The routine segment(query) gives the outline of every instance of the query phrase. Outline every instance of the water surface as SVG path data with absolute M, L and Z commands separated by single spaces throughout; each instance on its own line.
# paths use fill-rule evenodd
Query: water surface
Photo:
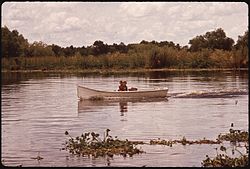
M 2 93 L 1 108 L 2 143 L 1 162 L 7 166 L 84 166 L 138 166 L 201 166 L 201 162 L 207 154 L 213 156 L 217 154 L 214 148 L 219 145 L 175 145 L 171 147 L 156 145 L 138 145 L 147 153 L 125 158 L 115 155 L 113 159 L 101 158 L 76 157 L 61 149 L 68 137 L 64 135 L 66 130 L 74 137 L 79 136 L 83 133 L 93 131 L 102 134 L 107 128 L 111 130 L 110 134 L 121 139 L 136 140 L 149 142 L 150 139 L 179 139 L 185 136 L 188 140 L 205 138 L 210 139 L 216 139 L 219 133 L 227 132 L 232 122 L 237 129 L 248 130 L 248 71 L 235 72 L 231 71 L 215 72 L 159 72 L 124 74 L 74 74 L 52 73 L 2 73 Z M 136 101 L 82 102 L 77 98 L 76 91 L 77 84 L 100 90 L 112 91 L 117 90 L 120 80 L 127 80 L 129 87 L 136 87 L 140 90 L 169 87 L 169 93 L 167 99 L 145 101 L 141 100 Z M 221 91 L 236 91 L 234 90 L 245 91 L 239 95 L 233 94 L 229 97 L 201 98 L 179 98 L 174 96 L 180 94 Z M 41 155 L 44 159 L 38 161 L 31 158 Z

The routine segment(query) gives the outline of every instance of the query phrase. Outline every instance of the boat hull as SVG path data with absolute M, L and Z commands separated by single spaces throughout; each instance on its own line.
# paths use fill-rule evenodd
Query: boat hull
M 92 89 L 77 85 L 77 96 L 81 99 L 87 99 L 100 98 L 107 99 L 126 98 L 160 98 L 167 97 L 167 95 L 168 89 L 153 90 L 143 91 L 113 91 L 115 92 L 101 91 Z

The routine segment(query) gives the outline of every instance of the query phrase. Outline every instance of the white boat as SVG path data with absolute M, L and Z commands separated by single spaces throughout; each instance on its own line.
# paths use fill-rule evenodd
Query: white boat
M 78 85 L 77 88 L 77 95 L 81 100 L 88 99 L 96 100 L 103 99 L 118 99 L 123 98 L 121 99 L 128 98 L 141 98 L 139 99 L 148 98 L 162 98 L 167 97 L 168 88 L 151 90 L 133 91 L 103 91 L 92 89 Z

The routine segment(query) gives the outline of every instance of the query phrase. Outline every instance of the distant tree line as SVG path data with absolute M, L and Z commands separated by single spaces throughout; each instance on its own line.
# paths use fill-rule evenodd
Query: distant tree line
M 6 60 L 13 58 L 15 58 L 15 64 L 21 64 L 20 58 L 26 58 L 25 65 L 21 65 L 23 67 L 27 66 L 27 58 L 48 57 L 64 58 L 65 59 L 71 57 L 77 57 L 79 62 L 78 68 L 90 68 L 95 67 L 100 68 L 106 68 L 115 67 L 115 64 L 122 65 L 119 67 L 124 67 L 128 66 L 133 68 L 137 67 L 160 68 L 164 67 L 185 68 L 199 68 L 222 67 L 248 67 L 248 32 L 247 30 L 243 36 L 239 36 L 236 45 L 232 38 L 227 37 L 223 29 L 219 28 L 213 31 L 195 37 L 189 41 L 189 45 L 181 46 L 171 41 L 163 41 L 159 42 L 155 41 L 151 41 L 151 42 L 143 40 L 139 43 L 126 45 L 122 42 L 119 44 L 114 43 L 109 45 L 100 40 L 95 41 L 92 45 L 88 46 L 76 47 L 72 45 L 68 47 L 61 47 L 55 44 L 48 45 L 40 41 L 38 42 L 29 43 L 17 30 L 10 30 L 5 26 L 1 28 L 2 36 L 2 47 L 1 54 L 5 61 L 4 63 L 9 64 Z M 93 64 L 92 66 L 86 63 L 91 61 L 98 63 L 97 65 Z M 119 60 L 124 63 L 117 62 L 112 59 Z M 44 63 L 43 66 L 47 66 Z
M 42 56 L 73 56 L 77 54 L 83 56 L 92 55 L 96 56 L 115 52 L 126 53 L 128 50 L 129 46 L 127 46 L 122 42 L 119 44 L 108 45 L 103 42 L 99 40 L 95 41 L 91 46 L 74 47 L 71 45 L 68 47 L 61 47 L 55 44 L 49 45 L 46 44 L 40 41 L 38 42 L 36 41 L 31 44 L 29 44 L 27 39 L 24 38 L 22 34 L 21 34 L 16 30 L 11 31 L 5 26 L 1 28 L 2 32 L 2 57 L 18 57 L 23 56 L 27 57 Z

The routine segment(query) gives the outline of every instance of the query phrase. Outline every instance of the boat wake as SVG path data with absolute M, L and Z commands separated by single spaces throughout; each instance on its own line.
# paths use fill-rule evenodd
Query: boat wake
M 226 89 L 228 90 L 223 90 L 205 91 L 196 91 L 185 93 L 169 93 L 170 98 L 171 97 L 178 98 L 229 98 L 236 97 L 240 95 L 248 95 L 248 91 L 243 89 Z

